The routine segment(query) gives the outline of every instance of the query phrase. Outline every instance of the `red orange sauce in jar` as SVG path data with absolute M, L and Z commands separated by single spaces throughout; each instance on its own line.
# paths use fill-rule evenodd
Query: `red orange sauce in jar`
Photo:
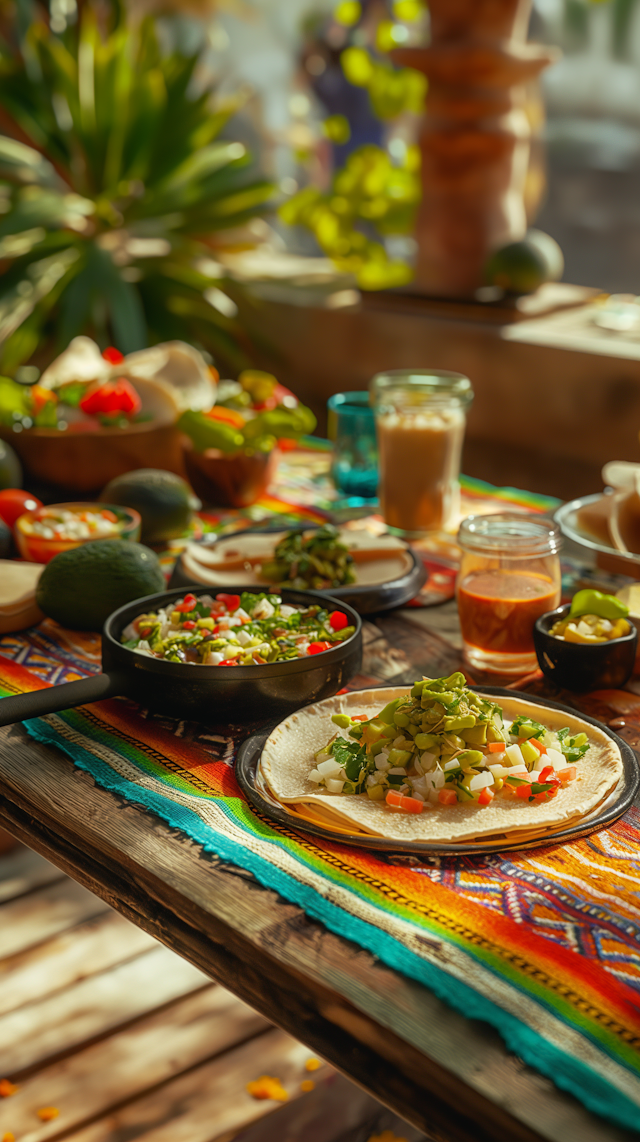
M 534 624 L 541 615 L 556 608 L 560 600 L 559 530 L 553 522 L 535 514 L 519 511 L 466 517 L 457 535 L 462 554 L 456 590 L 465 658 L 471 667 L 498 673 L 525 673 L 537 666 L 533 639 Z
M 545 576 L 527 573 L 517 573 L 506 571 L 480 571 L 469 575 L 458 587 L 458 608 L 465 641 L 483 650 L 512 654 L 525 654 L 531 651 L 533 626 L 539 616 L 557 607 L 558 593 L 557 586 Z

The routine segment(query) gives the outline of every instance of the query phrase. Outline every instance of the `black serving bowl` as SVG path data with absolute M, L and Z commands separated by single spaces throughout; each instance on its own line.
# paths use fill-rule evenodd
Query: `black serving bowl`
M 330 611 L 337 609 L 346 614 L 355 631 L 352 637 L 321 653 L 281 662 L 236 667 L 193 665 L 170 662 L 140 654 L 122 645 L 120 638 L 125 627 L 140 614 L 158 609 L 184 596 L 184 587 L 138 599 L 118 609 L 105 622 L 102 643 L 102 666 L 104 673 L 127 677 L 127 687 L 117 691 L 154 710 L 177 716 L 210 722 L 239 721 L 243 723 L 285 715 L 305 705 L 335 694 L 360 669 L 362 657 L 361 621 L 359 615 L 345 602 L 314 591 L 283 590 L 278 593 L 286 604 L 306 607 L 316 604 Z M 262 593 L 260 589 L 230 586 L 225 589 L 228 594 Z M 199 594 L 210 593 L 204 587 Z
M 636 627 L 630 621 L 631 631 L 627 635 L 601 643 L 591 645 L 563 641 L 548 633 L 555 623 L 567 617 L 570 610 L 570 603 L 553 611 L 543 614 L 535 623 L 533 635 L 535 648 L 539 666 L 547 678 L 561 688 L 577 692 L 609 688 L 619 688 L 629 679 L 634 667 L 638 634 Z

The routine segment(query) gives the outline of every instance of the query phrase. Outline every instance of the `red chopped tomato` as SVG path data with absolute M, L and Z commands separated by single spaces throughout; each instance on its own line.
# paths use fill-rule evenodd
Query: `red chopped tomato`
M 532 795 L 530 783 L 528 782 L 524 784 L 515 788 L 515 792 L 517 797 L 521 799 L 527 799 L 533 796 Z
M 542 783 L 548 781 L 551 777 L 555 775 L 555 771 L 553 765 L 548 765 L 541 770 L 537 776 L 537 780 Z
M 224 666 L 237 666 L 238 664 L 236 659 L 223 660 L 219 665 Z
M 139 394 L 127 379 L 121 377 L 113 381 L 109 381 L 95 389 L 90 390 L 80 402 L 80 407 L 88 416 L 103 415 L 111 415 L 120 412 L 124 414 L 133 416 L 141 410 L 141 400 Z
M 113 346 L 109 346 L 103 350 L 102 355 L 103 359 L 104 359 L 111 364 L 116 365 L 120 363 L 124 360 L 124 354 Z
M 317 654 L 326 650 L 330 648 L 331 644 L 329 642 L 321 641 L 310 643 L 307 649 L 307 654 L 310 655 Z
M 238 411 L 222 406 L 215 406 L 204 414 L 206 417 L 231 426 L 235 428 L 243 428 L 246 422 L 245 418 Z
M 19 517 L 27 512 L 34 511 L 43 506 L 41 501 L 28 492 L 21 489 L 5 489 L 0 492 L 0 517 L 6 525 L 12 528 Z
M 344 613 L 336 610 L 329 615 L 329 623 L 332 629 L 337 632 L 344 629 L 348 626 L 348 618 Z
M 100 513 L 102 518 L 108 521 L 113 523 L 117 523 L 118 521 L 116 514 L 106 508 Z
M 482 805 L 486 805 L 491 803 L 494 798 L 494 792 L 490 788 L 486 787 L 481 790 L 478 799 L 478 803 Z
M 216 600 L 224 604 L 231 615 L 240 608 L 240 596 L 221 593 L 216 596 Z
M 364 714 L 352 716 L 352 721 L 359 722 L 364 722 L 369 720 L 367 715 Z M 345 690 L 344 692 L 349 692 Z
M 571 766 L 557 772 L 557 775 L 560 781 L 563 785 L 575 779 L 577 774 L 577 770 L 575 766 Z
M 182 625 L 182 629 L 187 630 L 191 630 L 196 629 L 197 623 L 192 620 L 186 620 Z
M 193 610 L 197 602 L 196 597 L 192 594 L 187 594 L 182 602 L 175 605 L 173 609 L 181 613 L 187 613 Z

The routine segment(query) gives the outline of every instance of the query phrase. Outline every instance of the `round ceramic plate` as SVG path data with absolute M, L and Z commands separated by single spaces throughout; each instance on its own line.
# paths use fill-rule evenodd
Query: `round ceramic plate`
M 553 844 L 568 843 L 614 823 L 632 806 L 640 787 L 640 762 L 630 746 L 600 722 L 579 712 L 580 718 L 602 730 L 616 743 L 622 756 L 623 772 L 618 783 L 598 806 L 588 814 L 560 827 L 542 832 L 510 838 L 508 833 L 494 835 L 481 840 L 459 843 L 401 842 L 341 828 L 331 828 L 291 809 L 274 799 L 260 777 L 259 763 L 262 750 L 273 728 L 254 734 L 243 742 L 238 752 L 235 770 L 238 782 L 250 802 L 260 815 L 283 827 L 326 839 L 375 851 L 431 855 L 457 855 L 486 854 L 543 847 Z M 483 685 L 480 692 L 498 697 L 521 697 L 531 702 L 532 695 Z M 538 704 L 576 716 L 576 711 L 550 700 L 535 698 Z
M 355 584 L 329 589 L 327 593 L 349 604 L 361 614 L 377 613 L 405 605 L 416 596 L 427 579 L 427 572 L 421 558 L 409 547 L 406 552 L 406 569 L 399 577 L 375 584 Z M 213 585 L 196 581 L 183 567 L 182 556 L 179 556 L 169 583 L 169 587 L 212 587 Z M 206 547 L 214 547 L 216 542 L 250 534 L 264 534 L 269 531 L 283 532 L 281 524 L 277 529 L 246 529 L 231 536 L 227 535 L 221 537 L 212 543 L 207 543 Z M 229 570 L 229 582 L 235 582 L 238 575 Z M 221 581 L 216 586 L 218 590 L 225 588 Z M 310 525 L 302 530 L 311 530 L 314 525 Z
M 594 494 L 576 499 L 561 506 L 554 514 L 554 518 L 567 538 L 588 549 L 623 561 L 627 561 L 637 567 L 640 562 L 640 555 L 622 553 L 614 547 L 600 542 L 592 536 L 580 529 L 578 522 L 578 512 L 583 508 L 596 502 L 602 498 L 600 494 Z

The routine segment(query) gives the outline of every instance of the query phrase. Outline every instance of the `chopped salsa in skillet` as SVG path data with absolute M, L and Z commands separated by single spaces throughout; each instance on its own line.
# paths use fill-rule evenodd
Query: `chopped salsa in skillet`
M 233 666 L 272 663 L 320 653 L 351 637 L 355 632 L 346 615 L 340 610 L 329 611 L 318 605 L 303 607 L 285 604 L 278 594 L 244 592 L 240 595 L 220 593 L 216 596 L 187 594 L 181 599 L 155 612 L 139 614 L 123 631 L 121 641 L 127 647 L 139 653 L 174 662 L 192 664 Z

